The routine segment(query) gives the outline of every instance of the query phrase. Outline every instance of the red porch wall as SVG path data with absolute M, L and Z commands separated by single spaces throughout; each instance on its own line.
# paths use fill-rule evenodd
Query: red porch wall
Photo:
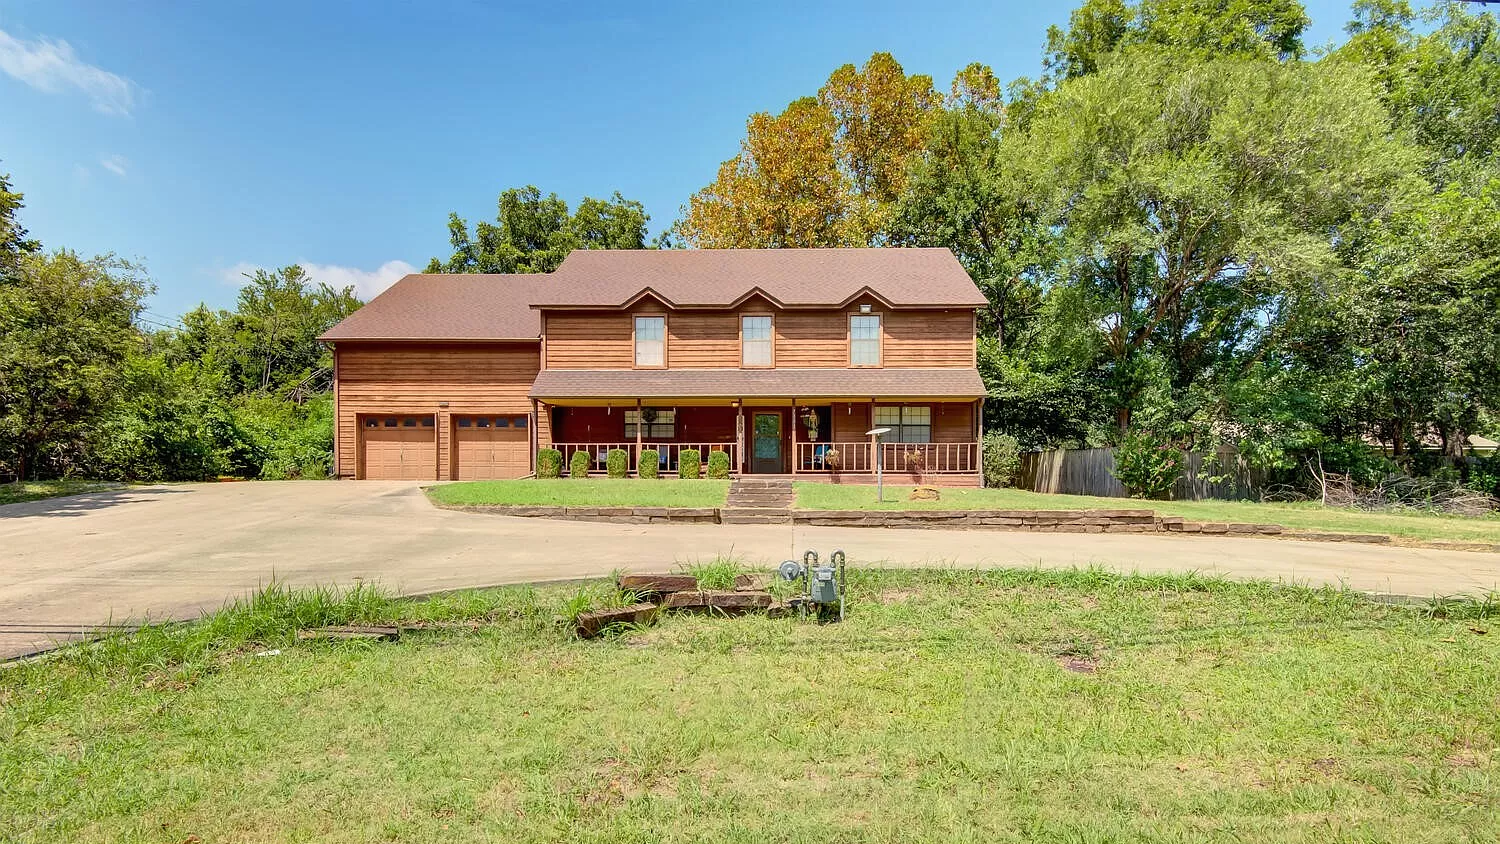
M 581 443 L 606 443 L 631 442 L 634 438 L 625 436 L 625 408 L 581 407 L 564 408 L 562 423 L 553 434 L 554 442 Z M 737 409 L 730 407 L 678 407 L 673 442 L 713 443 L 717 442 L 732 443 L 735 437 L 735 420 Z

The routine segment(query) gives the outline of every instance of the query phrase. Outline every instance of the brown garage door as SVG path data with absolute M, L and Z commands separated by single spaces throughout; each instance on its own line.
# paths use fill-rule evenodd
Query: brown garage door
M 366 416 L 361 423 L 363 463 L 362 477 L 369 479 L 402 480 L 436 480 L 437 457 L 434 418 L 430 416 L 403 415 Z
M 530 473 L 528 416 L 470 416 L 454 416 L 454 442 L 456 450 L 456 479 L 463 480 L 520 478 Z

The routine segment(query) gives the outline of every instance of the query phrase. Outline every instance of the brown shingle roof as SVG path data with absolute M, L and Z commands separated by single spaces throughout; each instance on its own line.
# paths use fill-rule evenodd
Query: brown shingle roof
M 758 290 L 783 307 L 842 306 L 866 290 L 896 307 L 976 307 L 986 305 L 986 299 L 947 248 L 829 248 L 825 249 L 625 250 L 574 250 L 553 274 L 560 283 L 546 289 L 533 304 L 537 306 L 620 307 L 648 290 L 677 307 L 728 307 Z
M 733 398 L 752 396 L 839 398 L 922 397 L 972 399 L 987 394 L 977 369 L 884 369 L 662 370 L 544 370 L 538 374 L 529 395 L 544 400 L 614 398 Z
M 322 340 L 479 340 L 540 339 L 540 317 L 529 305 L 542 289 L 554 283 L 549 275 L 455 274 L 414 274 L 406 276 L 323 335 Z
M 321 337 L 325 340 L 488 340 L 539 339 L 540 321 L 534 307 L 622 307 L 648 290 L 678 307 L 729 307 L 759 291 L 784 307 L 838 307 L 867 291 L 896 307 L 930 308 L 979 307 L 987 301 L 949 250 L 941 248 L 874 248 L 868 249 L 666 250 L 573 250 L 555 273 L 530 275 L 466 274 L 409 274 Z

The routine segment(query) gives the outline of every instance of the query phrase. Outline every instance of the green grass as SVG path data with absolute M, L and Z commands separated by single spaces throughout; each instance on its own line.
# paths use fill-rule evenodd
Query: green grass
M 609 598 L 607 584 L 481 590 L 403 603 L 366 588 L 349 594 L 271 591 L 198 624 L 154 628 L 0 671 L 0 830 L 13 841 L 355 841 L 804 842 L 1491 841 L 1500 835 L 1499 633 L 1493 604 L 1441 602 L 1412 608 L 1370 603 L 1349 592 L 1277 588 L 1187 576 L 1127 577 L 1096 571 L 883 571 L 854 568 L 848 622 L 824 627 L 790 620 L 671 617 L 656 627 L 580 643 L 555 621 L 571 604 Z M 393 644 L 297 642 L 297 624 L 387 620 L 424 624 Z
M 722 507 L 727 493 L 729 481 L 660 479 L 656 480 L 591 478 L 539 480 L 535 479 L 462 482 L 432 486 L 427 493 L 437 503 L 448 505 L 533 505 L 679 507 Z
M 55 497 L 101 491 L 119 486 L 119 484 L 101 481 L 72 479 L 15 482 L 0 484 L 0 505 L 25 502 Z
M 1471 518 L 1415 512 L 1370 512 L 1324 507 L 1315 502 L 1273 503 L 1217 501 L 1180 502 L 1049 494 L 1013 489 L 941 489 L 940 501 L 909 501 L 912 485 L 886 485 L 883 505 L 875 502 L 875 487 L 864 485 L 840 485 L 800 482 L 795 485 L 797 507 L 804 509 L 1025 509 L 1044 510 L 1067 509 L 1118 509 L 1141 508 L 1200 521 L 1280 524 L 1288 528 L 1331 532 L 1385 534 L 1419 540 L 1436 539 L 1500 543 L 1500 517 Z

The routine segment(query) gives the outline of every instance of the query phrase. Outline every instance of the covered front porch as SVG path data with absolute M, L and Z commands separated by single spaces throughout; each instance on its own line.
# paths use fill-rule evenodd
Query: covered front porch
M 801 480 L 841 483 L 873 482 L 878 466 L 889 476 L 936 484 L 978 485 L 980 466 L 980 399 L 957 401 L 917 397 L 855 400 L 790 397 L 663 399 L 659 398 L 579 399 L 538 402 L 539 446 L 559 449 L 567 466 L 575 452 L 588 453 L 591 473 L 605 474 L 608 452 L 617 449 L 627 453 L 629 474 L 638 476 L 642 452 L 655 451 L 660 475 L 676 475 L 683 450 L 697 450 L 706 472 L 712 452 L 726 453 L 732 475 L 783 476 Z M 891 429 L 878 445 L 865 433 L 875 426 Z

